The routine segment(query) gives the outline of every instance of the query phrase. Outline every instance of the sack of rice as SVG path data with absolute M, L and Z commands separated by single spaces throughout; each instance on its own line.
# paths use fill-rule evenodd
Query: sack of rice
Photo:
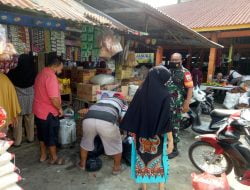
M 10 146 L 15 142 L 11 141 L 0 140 L 0 155 L 4 154 L 10 147 Z
M 14 159 L 15 155 L 8 152 L 6 152 L 0 156 L 0 168 L 3 164 L 4 165 L 8 163 L 13 159 Z
M 4 165 L 0 166 L 0 177 L 1 177 L 14 172 L 17 168 L 16 167 L 13 163 L 10 162 Z
M 17 174 L 16 173 L 13 173 L 0 177 L 0 188 L 1 190 L 18 182 L 21 181 L 22 178 Z
M 12 185 L 7 187 L 2 190 L 23 190 L 21 187 L 16 184 L 14 184 Z

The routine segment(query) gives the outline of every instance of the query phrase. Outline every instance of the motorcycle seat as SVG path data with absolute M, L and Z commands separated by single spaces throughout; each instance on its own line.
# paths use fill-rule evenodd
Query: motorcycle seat
M 220 109 L 215 109 L 211 112 L 211 116 L 218 117 L 228 117 L 233 114 L 237 112 L 238 111 L 240 110 L 234 110 Z
M 247 147 L 241 144 L 237 144 L 236 146 L 239 151 L 243 157 L 244 157 L 246 161 L 250 162 L 250 149 Z

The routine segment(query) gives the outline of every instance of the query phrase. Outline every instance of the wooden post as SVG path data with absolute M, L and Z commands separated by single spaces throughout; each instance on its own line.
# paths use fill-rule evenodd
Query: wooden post
M 228 71 L 233 65 L 233 44 L 231 44 L 229 50 L 228 61 L 229 65 L 228 66 Z
M 217 49 L 215 48 L 210 48 L 210 52 L 209 59 L 208 69 L 207 82 L 211 82 L 213 78 L 215 70 L 216 62 L 216 57 Z M 217 35 L 218 34 L 214 33 L 213 32 L 211 40 L 215 42 L 217 42 Z
M 157 49 L 156 54 L 156 66 L 161 64 L 163 59 L 163 54 L 164 50 L 163 47 L 159 46 Z

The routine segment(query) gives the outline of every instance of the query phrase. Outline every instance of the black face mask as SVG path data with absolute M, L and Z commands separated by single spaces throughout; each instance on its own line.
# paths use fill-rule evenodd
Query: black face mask
M 170 61 L 168 65 L 169 69 L 171 69 L 180 68 L 181 66 L 181 62 L 172 62 Z

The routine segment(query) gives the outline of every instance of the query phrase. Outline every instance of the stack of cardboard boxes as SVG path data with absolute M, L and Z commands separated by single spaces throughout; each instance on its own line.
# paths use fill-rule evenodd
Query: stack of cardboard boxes
M 97 94 L 101 89 L 100 90 L 100 85 L 86 84 L 82 83 L 78 83 L 77 86 L 77 96 L 78 98 L 86 100 L 92 102 L 97 100 Z
M 89 82 L 91 79 L 92 78 L 96 75 L 96 70 L 94 69 L 85 69 L 81 70 L 78 70 L 77 75 L 77 82 L 80 83 L 89 83 Z

